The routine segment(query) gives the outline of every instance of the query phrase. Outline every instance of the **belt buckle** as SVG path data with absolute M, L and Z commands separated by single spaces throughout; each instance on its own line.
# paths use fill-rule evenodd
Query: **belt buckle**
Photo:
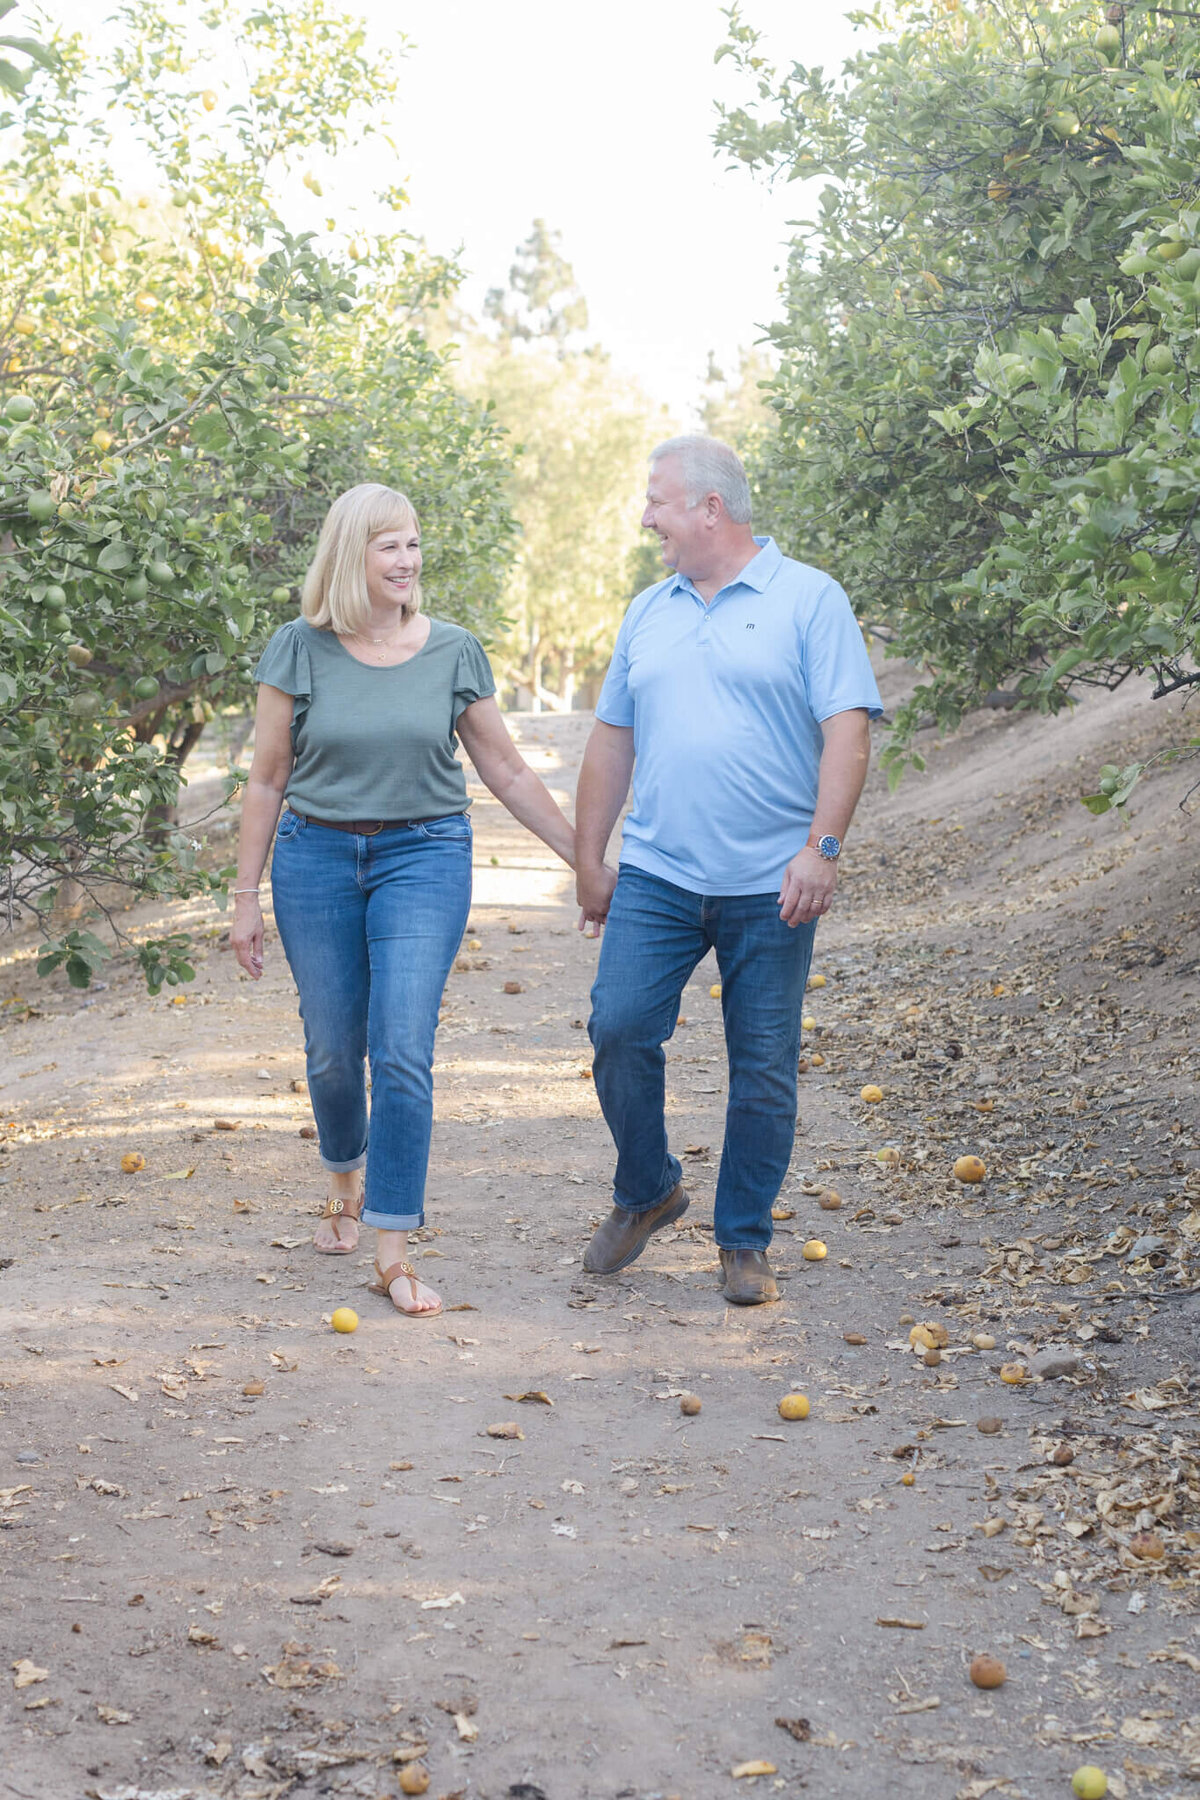
M 383 821 L 377 821 L 370 830 L 364 829 L 361 834 L 369 837 L 379 834 L 383 828 Z

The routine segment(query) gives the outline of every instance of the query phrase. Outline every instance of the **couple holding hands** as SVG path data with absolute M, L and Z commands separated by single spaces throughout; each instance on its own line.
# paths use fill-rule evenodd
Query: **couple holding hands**
M 332 505 L 303 588 L 301 615 L 276 631 L 259 661 L 255 749 L 243 801 L 232 945 L 253 979 L 263 970 L 263 919 L 257 895 L 270 848 L 274 916 L 301 1001 L 309 1090 L 330 1190 L 313 1244 L 326 1255 L 353 1252 L 361 1223 L 377 1229 L 375 1289 L 405 1315 L 435 1316 L 442 1302 L 406 1260 L 407 1234 L 422 1224 L 433 1109 L 432 1063 L 439 1005 L 471 906 L 472 835 L 459 741 L 491 794 L 576 871 L 581 930 L 603 934 L 589 1024 L 596 1092 L 617 1150 L 612 1209 L 587 1246 L 584 1269 L 606 1275 L 633 1263 L 654 1231 L 683 1215 L 689 1203 L 664 1125 L 664 1053 L 688 978 L 711 947 L 719 965 L 730 1090 L 713 1218 L 726 1300 L 753 1305 L 779 1297 L 768 1260 L 772 1206 L 787 1172 L 793 1139 L 802 1005 L 817 920 L 833 903 L 839 853 L 868 769 L 870 720 L 882 710 L 861 631 L 839 584 L 752 533 L 748 479 L 734 450 L 710 437 L 671 438 L 652 453 L 643 526 L 657 534 L 668 576 L 634 598 L 622 623 L 581 768 L 573 828 L 508 737 L 486 654 L 471 633 L 421 610 L 419 521 L 405 495 L 375 483 L 352 488 Z M 618 871 L 603 858 L 633 779 Z

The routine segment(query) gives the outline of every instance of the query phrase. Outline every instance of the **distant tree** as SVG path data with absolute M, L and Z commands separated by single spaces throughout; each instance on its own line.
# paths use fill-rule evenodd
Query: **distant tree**
M 639 540 L 647 452 L 670 426 L 634 380 L 618 374 L 599 348 L 571 349 L 568 340 L 586 327 L 587 310 L 557 236 L 539 220 L 514 261 L 508 290 L 494 290 L 487 302 L 486 317 L 499 329 L 487 340 L 478 335 L 468 342 L 463 365 L 476 392 L 493 406 L 496 419 L 510 432 L 516 453 L 508 494 L 522 531 L 503 594 L 507 625 L 499 638 L 507 678 L 530 692 L 536 709 L 570 710 L 580 682 L 603 671 L 629 596 L 629 557 Z
M 561 233 L 549 231 L 543 219 L 534 221 L 530 237 L 519 247 L 509 273 L 508 287 L 489 290 L 484 307 L 485 317 L 498 325 L 502 339 L 510 346 L 521 342 L 555 346 L 560 357 L 566 357 L 568 342 L 588 329 L 587 303 L 576 284 L 573 269 L 561 254 Z

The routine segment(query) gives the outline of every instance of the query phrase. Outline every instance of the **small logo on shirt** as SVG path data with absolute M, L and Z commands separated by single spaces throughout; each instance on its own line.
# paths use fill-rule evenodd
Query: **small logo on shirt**
M 755 629 L 755 624 L 752 622 L 747 623 L 745 628 L 751 631 Z

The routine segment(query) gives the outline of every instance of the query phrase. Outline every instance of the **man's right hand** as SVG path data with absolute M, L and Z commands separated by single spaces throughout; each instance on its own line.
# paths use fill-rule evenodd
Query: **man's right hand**
M 618 874 L 608 865 L 604 863 L 592 867 L 576 869 L 576 897 L 581 910 L 577 928 L 586 936 L 594 938 L 599 936 L 606 921 Z

